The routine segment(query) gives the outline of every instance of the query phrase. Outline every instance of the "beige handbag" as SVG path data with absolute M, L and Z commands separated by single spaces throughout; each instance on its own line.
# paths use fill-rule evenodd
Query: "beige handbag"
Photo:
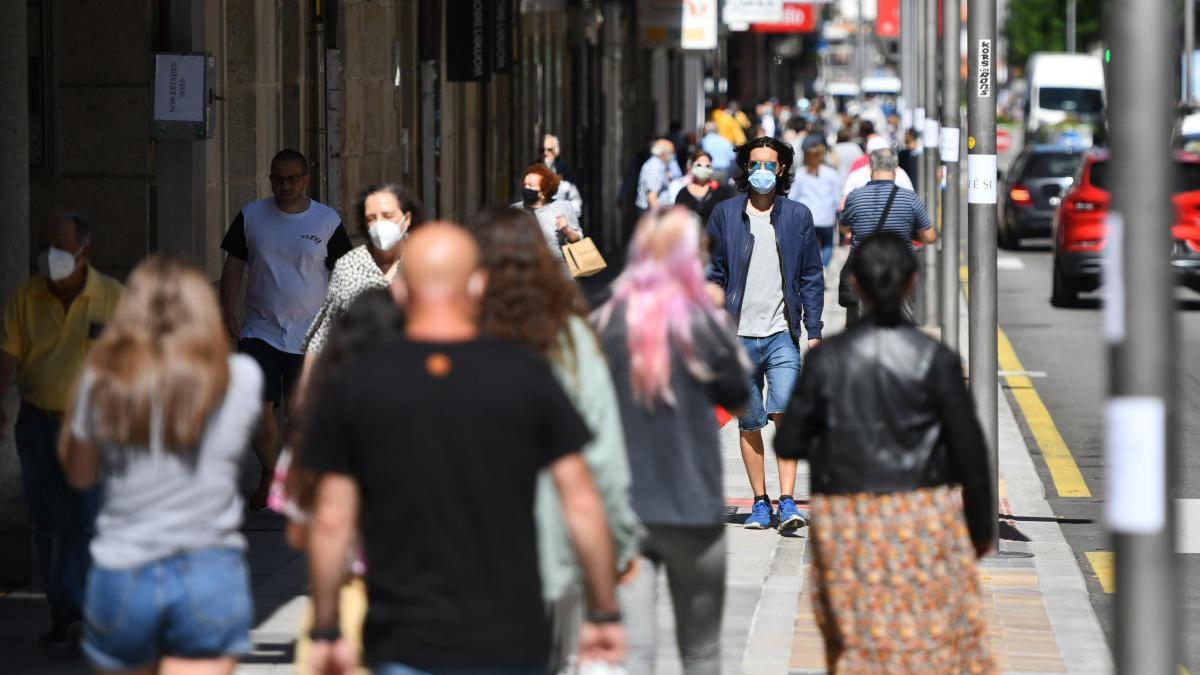
M 593 275 L 605 269 L 607 264 L 590 237 L 585 237 L 579 241 L 562 246 L 562 253 L 572 277 L 584 277 Z

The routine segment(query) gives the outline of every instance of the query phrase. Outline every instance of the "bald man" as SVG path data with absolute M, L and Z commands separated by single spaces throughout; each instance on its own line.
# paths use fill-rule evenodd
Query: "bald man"
M 618 663 L 624 656 L 625 639 L 615 599 L 615 561 L 602 506 L 579 451 L 591 435 L 543 360 L 510 343 L 479 337 L 475 318 L 486 283 L 475 242 L 465 230 L 448 223 L 431 223 L 408 239 L 400 294 L 407 301 L 406 339 L 381 347 L 347 366 L 320 392 L 301 462 L 320 473 L 309 547 L 310 574 L 314 604 L 313 659 L 320 672 L 350 672 L 356 659 L 338 632 L 338 592 L 358 522 L 369 562 L 366 578 L 369 610 L 364 626 L 364 660 L 377 674 L 452 671 L 521 673 L 545 672 L 550 644 L 538 573 L 533 513 L 535 478 L 547 466 L 562 496 L 564 513 L 587 581 L 588 615 L 580 637 L 580 657 Z

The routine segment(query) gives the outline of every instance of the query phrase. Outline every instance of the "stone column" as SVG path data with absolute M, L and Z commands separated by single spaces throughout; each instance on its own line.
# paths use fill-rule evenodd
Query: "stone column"
M 0 220 L 0 301 L 5 302 L 28 274 L 30 230 L 29 213 L 29 141 L 27 58 L 27 24 L 25 0 L 0 0 L 0 41 L 0 91 L 5 92 L 5 104 L 0 107 L 0 197 L 6 205 L 5 215 Z M 20 584 L 29 578 L 31 558 L 19 463 L 12 440 L 12 424 L 16 418 L 17 399 L 15 386 L 0 392 L 0 403 L 8 414 L 8 423 L 3 430 L 0 442 L 0 551 L 0 584 Z

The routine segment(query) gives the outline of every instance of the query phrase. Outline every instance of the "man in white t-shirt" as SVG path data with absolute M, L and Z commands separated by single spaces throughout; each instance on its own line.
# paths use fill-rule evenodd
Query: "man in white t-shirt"
M 883 137 L 876 135 L 869 138 L 866 145 L 866 155 L 860 160 L 856 160 L 855 165 L 845 179 L 841 193 L 840 208 L 844 208 L 846 199 L 851 192 L 864 186 L 871 181 L 870 156 L 877 151 L 884 151 L 891 152 L 890 143 Z M 914 186 L 907 173 L 902 168 L 896 168 L 895 184 L 903 189 L 914 190 Z
M 330 273 L 337 259 L 353 247 L 336 211 L 305 196 L 310 180 L 306 158 L 296 150 L 284 149 L 272 159 L 270 179 L 273 197 L 247 203 L 236 216 L 220 246 L 227 252 L 220 283 L 222 313 L 231 338 L 237 340 L 238 349 L 255 358 L 264 373 L 262 426 L 252 442 L 264 469 L 258 487 L 250 500 L 250 509 L 264 509 L 281 439 L 274 409 L 292 391 L 302 369 L 305 335 L 326 296 Z M 244 275 L 247 279 L 243 324 L 238 326 L 236 308 Z

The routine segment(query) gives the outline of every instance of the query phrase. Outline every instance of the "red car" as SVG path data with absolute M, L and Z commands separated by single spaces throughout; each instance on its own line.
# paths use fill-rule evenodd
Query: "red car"
M 1086 154 L 1074 181 L 1055 212 L 1052 224 L 1054 251 L 1051 304 L 1061 307 L 1075 305 L 1079 293 L 1095 290 L 1101 286 L 1107 230 L 1106 219 L 1110 204 L 1111 165 L 1107 151 L 1095 150 Z M 1172 225 L 1173 247 L 1170 253 L 1170 263 L 1175 270 L 1180 284 L 1200 292 L 1200 155 L 1180 152 L 1173 155 L 1177 170 L 1173 200 L 1175 217 Z

